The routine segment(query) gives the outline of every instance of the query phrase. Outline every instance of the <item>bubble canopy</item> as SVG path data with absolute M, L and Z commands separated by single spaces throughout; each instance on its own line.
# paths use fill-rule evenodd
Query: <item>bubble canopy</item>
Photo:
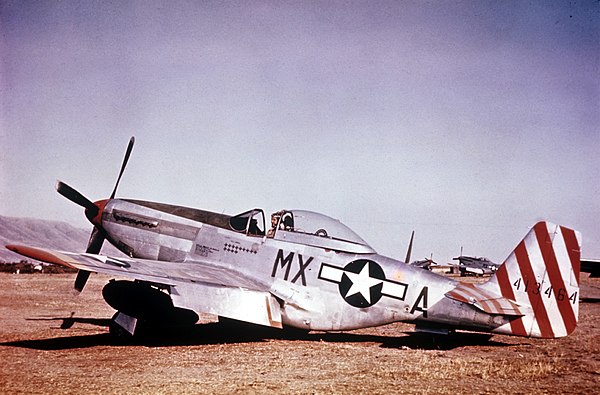
M 299 244 L 309 245 L 330 250 L 350 252 L 360 254 L 370 254 L 376 252 L 359 235 L 338 220 L 323 214 L 306 210 L 281 210 L 271 214 L 271 229 L 265 233 L 263 209 L 253 209 L 229 218 L 229 228 L 238 232 L 244 232 L 250 236 L 264 236 L 278 240 Z
M 305 243 L 311 245 L 320 246 L 337 250 L 345 250 L 350 252 L 365 253 L 372 253 L 375 251 L 359 235 L 338 220 L 323 214 L 311 211 L 303 210 L 284 210 L 279 212 L 281 216 L 279 229 L 275 235 L 276 239 Z
M 291 214 L 293 219 L 293 228 L 288 230 L 295 232 L 313 234 L 324 237 L 328 237 L 340 240 L 349 241 L 357 244 L 368 245 L 359 235 L 338 220 L 320 213 L 304 210 L 287 210 L 283 216 L 284 218 L 287 213 Z

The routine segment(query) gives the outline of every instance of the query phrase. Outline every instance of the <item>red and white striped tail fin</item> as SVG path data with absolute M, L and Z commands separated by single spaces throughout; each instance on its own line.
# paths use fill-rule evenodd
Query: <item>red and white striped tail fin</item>
M 491 279 L 480 287 L 491 292 L 500 292 L 503 297 L 516 301 L 518 305 L 530 307 L 532 312 L 512 320 L 507 324 L 498 328 L 493 332 L 533 337 L 548 338 L 564 337 L 572 333 L 578 323 L 579 301 L 579 281 L 581 234 L 571 229 L 545 222 L 539 222 L 534 226 L 500 267 Z

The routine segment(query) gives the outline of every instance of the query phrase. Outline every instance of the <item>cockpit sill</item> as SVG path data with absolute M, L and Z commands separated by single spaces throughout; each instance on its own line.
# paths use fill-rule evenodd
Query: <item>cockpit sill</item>
M 358 244 L 348 241 L 326 236 L 321 236 L 314 234 L 295 232 L 291 232 L 283 230 L 279 230 L 275 235 L 274 239 L 292 243 L 313 246 L 335 251 L 340 251 L 358 254 L 373 254 L 377 252 L 367 244 Z

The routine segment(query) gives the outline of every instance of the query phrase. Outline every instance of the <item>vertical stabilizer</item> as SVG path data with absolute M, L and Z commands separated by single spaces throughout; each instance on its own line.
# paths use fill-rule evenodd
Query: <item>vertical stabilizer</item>
M 581 237 L 580 233 L 571 229 L 545 222 L 539 222 L 529 232 L 490 279 L 480 287 L 491 292 L 500 292 L 503 297 L 516 301 L 518 305 L 531 307 L 532 313 L 516 318 L 493 332 L 545 338 L 563 337 L 573 332 L 578 320 L 580 255 Z

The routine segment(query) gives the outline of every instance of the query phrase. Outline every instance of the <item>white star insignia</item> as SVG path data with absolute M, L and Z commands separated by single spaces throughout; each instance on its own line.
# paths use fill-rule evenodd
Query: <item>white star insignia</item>
M 349 303 L 356 307 L 360 307 L 364 304 L 348 301 L 348 297 L 359 294 L 362 296 L 369 306 L 378 301 L 381 296 L 385 296 L 400 300 L 404 300 L 408 286 L 408 284 L 391 280 L 374 278 L 369 275 L 372 264 L 377 268 L 377 263 L 373 261 L 366 261 L 358 274 L 345 268 L 359 261 L 353 261 L 343 268 L 322 262 L 318 277 L 319 279 L 338 284 L 341 296 Z M 377 292 L 372 299 L 371 294 L 371 288 L 382 284 L 380 295 Z M 343 280 L 345 275 L 351 283 L 350 287 L 346 290 L 347 283 Z M 342 288 L 342 282 L 346 285 Z
M 360 293 L 367 302 L 369 304 L 371 304 L 371 294 L 370 289 L 374 286 L 381 284 L 383 280 L 375 278 L 370 277 L 369 272 L 369 268 L 370 264 L 366 263 L 362 269 L 360 273 L 356 274 L 348 271 L 345 273 L 351 281 L 352 285 L 344 297 L 348 297 Z

